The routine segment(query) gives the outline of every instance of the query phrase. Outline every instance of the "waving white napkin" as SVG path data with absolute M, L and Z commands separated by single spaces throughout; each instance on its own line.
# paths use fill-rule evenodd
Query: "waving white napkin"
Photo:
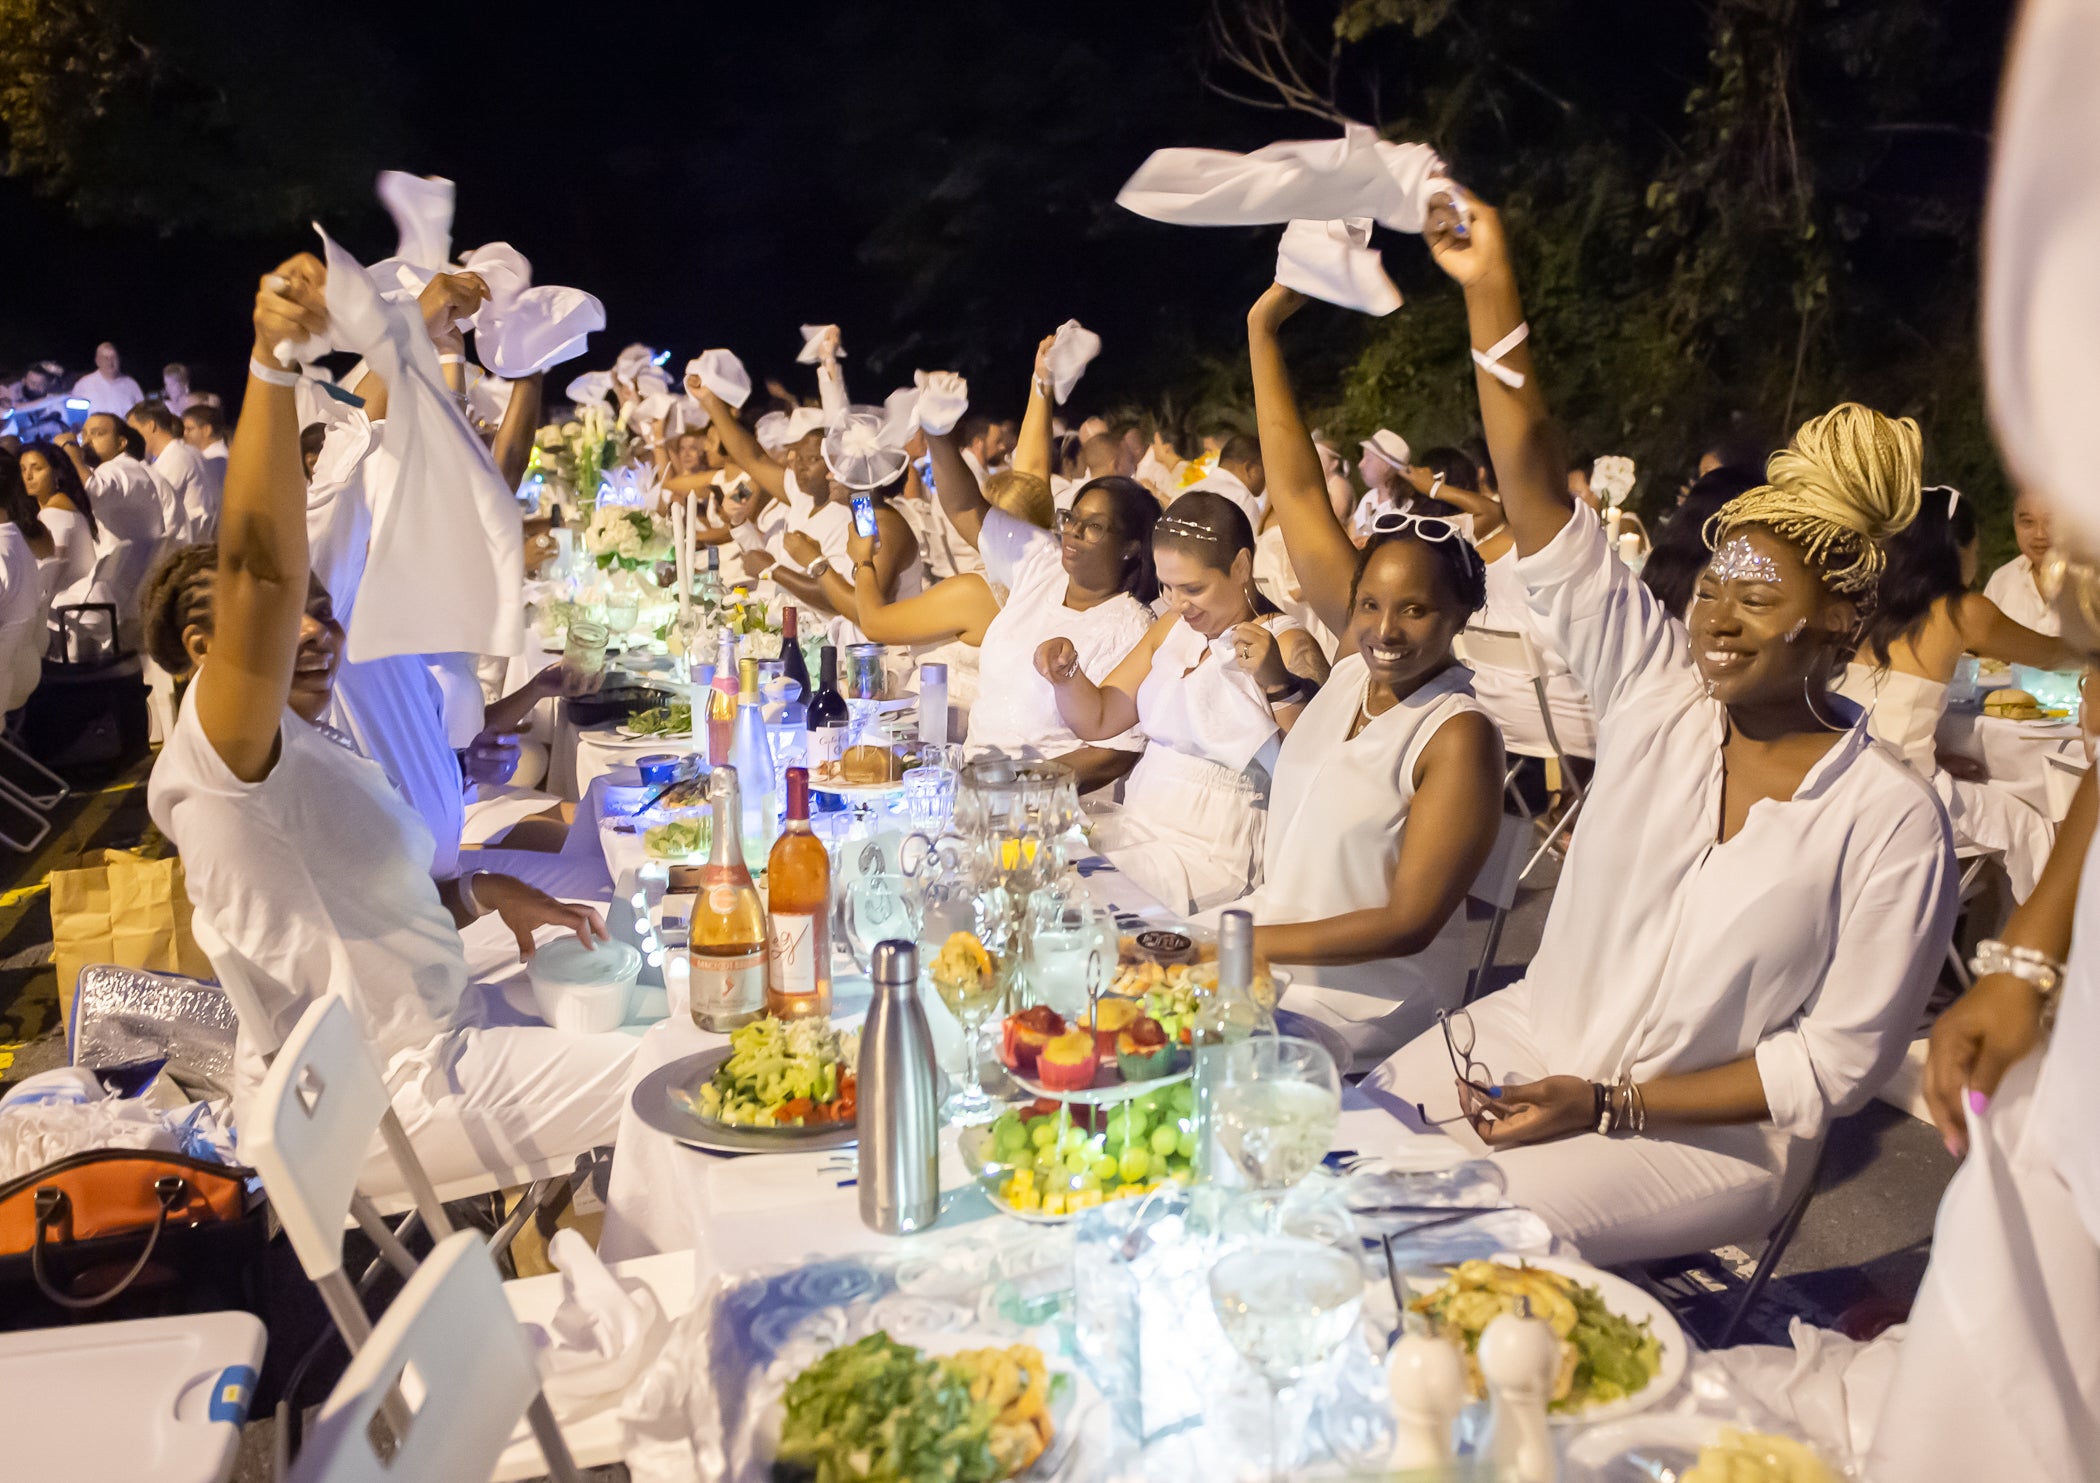
M 844 358 L 846 353 L 839 341 L 840 332 L 838 325 L 813 325 L 805 324 L 800 327 L 804 343 L 796 358 L 799 364 L 816 364 L 822 359 L 827 343 L 834 358 Z
M 969 393 L 967 380 L 955 372 L 944 371 L 916 371 L 915 376 L 915 396 L 911 414 L 918 426 L 934 436 L 950 433 L 969 408 Z
M 490 373 L 513 380 L 541 372 L 583 353 L 589 333 L 605 328 L 604 308 L 597 298 L 579 289 L 552 285 L 533 286 L 530 261 L 508 243 L 496 242 L 475 249 L 461 259 L 462 270 L 478 274 L 490 290 L 487 302 L 464 323 L 475 331 L 476 356 Z
M 1100 352 L 1102 344 L 1100 336 L 1086 329 L 1075 319 L 1067 319 L 1057 330 L 1047 357 L 1054 399 L 1060 405 L 1067 400 L 1087 367 Z
M 1373 222 L 1368 216 L 1323 221 L 1299 219 L 1288 224 L 1279 246 L 1276 282 L 1327 303 L 1380 316 L 1400 307 L 1403 297 L 1386 274 L 1381 255 L 1369 245 Z
M 616 359 L 612 372 L 615 380 L 634 384 L 643 372 L 653 368 L 658 353 L 653 347 L 637 342 L 630 344 L 622 350 Z
M 610 402 L 613 392 L 613 375 L 607 371 L 590 371 L 578 376 L 570 382 L 565 390 L 565 394 L 573 403 Z
M 384 488 L 371 487 L 372 534 L 359 596 L 377 594 L 377 601 L 360 601 L 348 625 L 348 658 L 356 661 L 392 655 L 452 651 L 505 655 L 522 649 L 522 537 L 516 507 L 482 442 L 453 401 L 420 316 L 412 305 L 387 302 L 362 266 L 322 231 L 328 269 L 329 346 L 360 352 L 389 387 L 388 413 L 380 436 L 397 472 Z
M 1341 139 L 1279 142 L 1245 155 L 1218 150 L 1175 148 L 1155 151 L 1118 193 L 1117 204 L 1147 218 L 1185 225 L 1241 225 L 1368 216 L 1391 229 L 1420 233 L 1434 195 L 1453 186 L 1442 159 L 1428 145 L 1388 143 L 1367 126 L 1350 124 Z
M 639 1279 L 622 1280 L 609 1270 L 579 1232 L 558 1230 L 548 1245 L 548 1258 L 560 1272 L 563 1297 L 546 1325 L 525 1325 L 536 1348 L 543 1387 L 554 1404 L 603 1395 L 626 1389 L 657 1356 L 669 1332 L 669 1323 L 656 1296 Z
M 451 257 L 451 237 L 456 193 L 453 181 L 440 177 L 423 177 L 400 171 L 380 171 L 375 192 L 397 226 L 398 240 L 395 259 L 431 272 L 441 271 Z
M 766 452 L 776 455 L 799 442 L 811 432 L 823 430 L 826 424 L 825 414 L 818 408 L 799 407 L 786 412 L 776 411 L 763 415 L 754 426 L 754 436 Z
M 741 408 L 751 395 L 752 383 L 748 370 L 734 353 L 726 349 L 717 348 L 705 350 L 686 365 L 687 377 L 697 377 L 705 388 L 730 406 Z

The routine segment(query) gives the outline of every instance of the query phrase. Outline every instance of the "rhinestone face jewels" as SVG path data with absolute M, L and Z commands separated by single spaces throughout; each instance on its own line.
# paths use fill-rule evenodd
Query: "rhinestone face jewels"
M 1773 559 L 1759 550 L 1745 536 L 1737 535 L 1726 540 L 1714 552 L 1708 567 L 1709 573 L 1719 581 L 1749 581 L 1778 586 L 1782 580 L 1781 570 Z

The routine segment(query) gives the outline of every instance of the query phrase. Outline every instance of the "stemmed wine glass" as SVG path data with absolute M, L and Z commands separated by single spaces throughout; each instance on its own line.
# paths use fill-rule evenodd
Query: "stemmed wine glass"
M 1001 1107 L 983 1086 L 980 1071 L 980 1038 L 983 1024 L 1001 1006 L 1013 976 L 1013 947 L 1001 916 L 984 910 L 967 878 L 943 875 L 925 884 L 920 939 L 921 982 L 928 981 L 962 1028 L 966 1063 L 961 1085 L 940 1110 L 945 1121 L 962 1127 L 990 1121 L 997 1116 Z M 982 972 L 945 973 L 935 969 L 945 945 L 958 934 L 970 934 L 983 949 L 988 961 Z
M 1331 1146 L 1340 1111 L 1340 1074 L 1330 1054 L 1317 1042 L 1288 1036 L 1253 1036 L 1220 1049 L 1214 1095 L 1218 1141 L 1254 1193 L 1262 1229 L 1273 1232 L 1283 1197 L 1317 1167 Z
M 1213 1308 L 1228 1339 L 1260 1372 L 1269 1390 L 1270 1479 L 1284 1478 L 1280 1414 L 1282 1392 L 1325 1360 L 1356 1326 L 1362 1309 L 1364 1283 L 1361 1267 L 1354 1254 L 1317 1241 L 1279 1236 L 1260 1241 L 1228 1254 L 1214 1265 L 1208 1278 Z

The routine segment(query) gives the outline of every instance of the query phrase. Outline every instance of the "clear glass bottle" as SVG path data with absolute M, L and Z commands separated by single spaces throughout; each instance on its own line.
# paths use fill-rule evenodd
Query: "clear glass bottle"
M 740 661 L 737 706 L 728 760 L 739 780 L 741 807 L 740 825 L 745 862 L 752 871 L 764 870 L 777 830 L 776 798 L 772 756 L 757 680 L 757 660 L 747 657 Z
M 1220 1166 L 1215 1147 L 1216 1066 L 1221 1049 L 1248 1038 L 1270 1020 L 1253 995 L 1253 922 L 1249 912 L 1228 909 L 1220 918 L 1218 981 L 1214 992 L 1199 999 L 1191 1031 L 1193 1086 L 1195 1098 L 1193 1175 L 1197 1183 L 1212 1182 Z
M 744 856 L 741 838 L 739 782 L 735 769 L 725 766 L 712 770 L 709 794 L 714 819 L 709 862 L 702 867 L 693 906 L 688 953 L 692 1014 L 697 1027 L 722 1033 L 757 1019 L 765 1008 L 767 932 L 764 910 Z
M 717 656 L 705 721 L 705 730 L 710 767 L 728 766 L 740 691 L 737 663 L 737 641 L 735 633 L 725 626 L 718 633 Z
M 831 889 L 829 852 L 811 830 L 808 770 L 790 766 L 787 770 L 787 819 L 769 857 L 767 875 L 769 934 L 767 1009 L 776 1018 L 829 1017 L 832 1002 Z

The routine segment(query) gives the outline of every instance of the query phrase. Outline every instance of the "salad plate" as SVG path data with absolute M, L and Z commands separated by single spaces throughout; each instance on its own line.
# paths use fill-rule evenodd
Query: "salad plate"
M 857 1143 L 857 1125 L 849 1124 L 763 1128 L 731 1125 L 700 1115 L 689 1090 L 707 1083 L 732 1052 L 732 1046 L 723 1045 L 669 1062 L 644 1076 L 632 1093 L 631 1104 L 644 1124 L 686 1145 L 714 1153 L 740 1154 L 822 1150 L 852 1147 Z

